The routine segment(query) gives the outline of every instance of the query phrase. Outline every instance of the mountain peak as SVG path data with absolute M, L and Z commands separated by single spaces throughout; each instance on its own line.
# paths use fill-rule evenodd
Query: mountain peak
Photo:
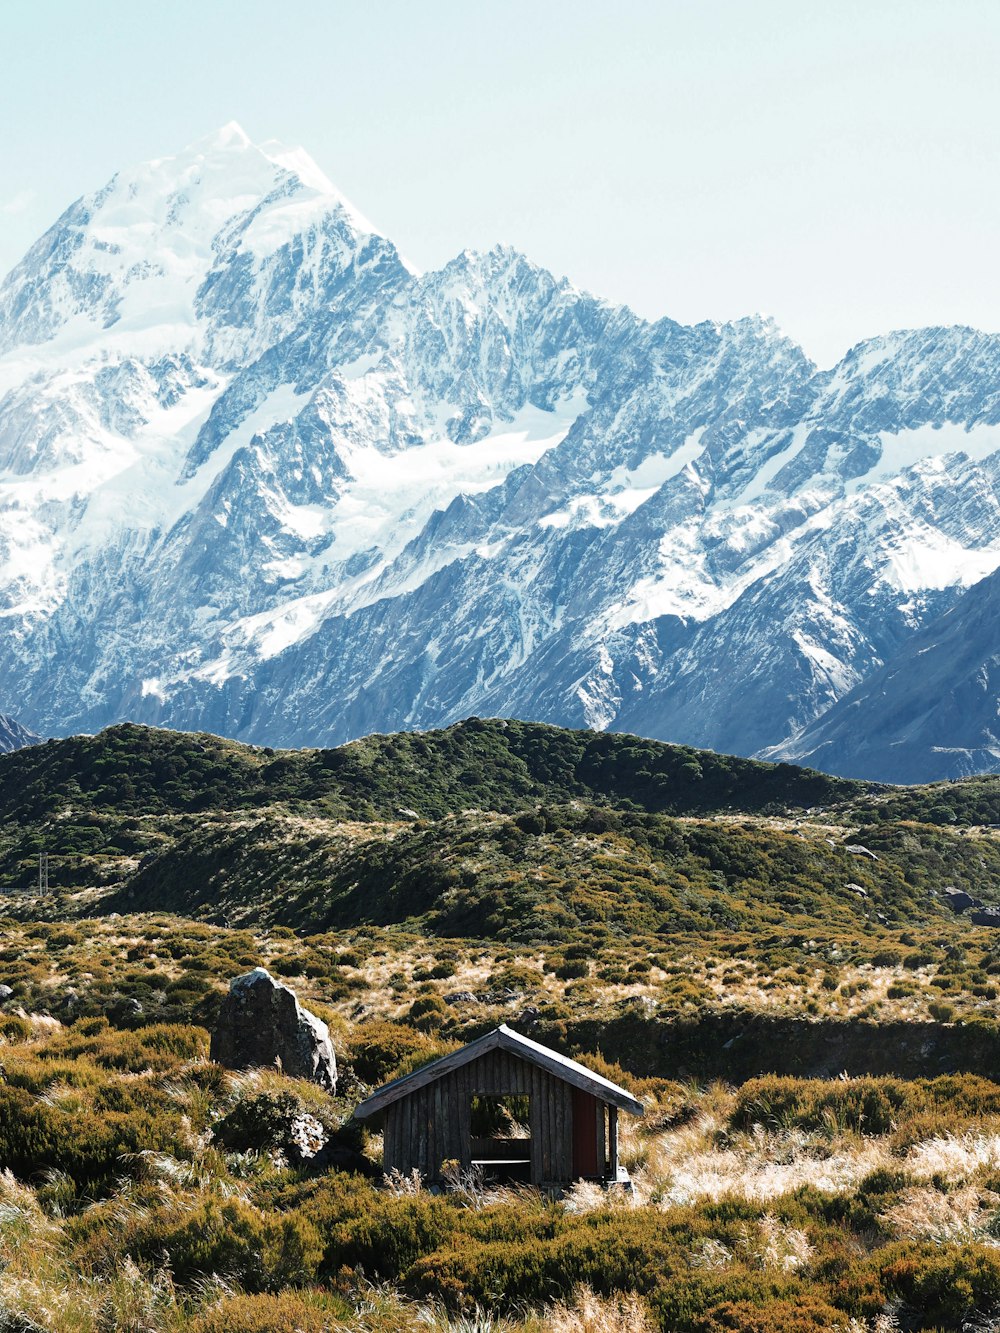
M 104 188 L 74 203 L 7 278 L 0 292 L 0 349 L 48 343 L 65 329 L 74 348 L 87 340 L 86 327 L 143 332 L 143 352 L 158 354 L 176 345 L 178 329 L 195 325 L 197 296 L 211 272 L 250 259 L 258 266 L 299 239 L 338 227 L 348 249 L 376 230 L 335 188 L 306 151 L 277 143 L 255 144 L 235 120 L 170 156 L 151 159 L 116 175 Z
M 216 130 L 200 138 L 190 145 L 187 151 L 212 151 L 239 150 L 254 147 L 252 141 L 240 124 L 234 118 Z
M 178 162 L 216 158 L 238 160 L 244 156 L 268 163 L 298 178 L 302 186 L 321 195 L 330 196 L 350 213 L 360 218 L 360 213 L 343 196 L 307 151 L 301 146 L 292 147 L 276 139 L 270 139 L 257 144 L 236 120 L 231 120 L 215 131 L 196 140 L 174 157 L 160 160 L 164 162 Z M 369 225 L 364 230 L 373 230 Z
M 0 696 L 35 701 L 27 721 L 45 731 L 89 730 L 124 716 L 290 744 L 444 723 L 473 712 L 531 716 L 658 735 L 727 751 L 758 751 L 802 730 L 1000 563 L 1000 336 L 937 328 L 892 334 L 860 346 L 833 372 L 820 372 L 766 315 L 694 326 L 647 320 L 579 291 L 507 245 L 466 252 L 419 278 L 347 203 L 304 150 L 252 139 L 233 121 L 176 153 L 122 172 L 62 215 L 0 289 L 0 605 Z

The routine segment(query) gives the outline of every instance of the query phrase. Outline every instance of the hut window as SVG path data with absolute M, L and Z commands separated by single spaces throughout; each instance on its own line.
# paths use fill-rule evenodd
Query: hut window
M 472 1165 L 481 1168 L 489 1181 L 528 1181 L 531 1177 L 532 1145 L 530 1134 L 530 1098 L 525 1095 L 499 1095 L 477 1094 L 472 1097 L 470 1111 L 470 1160 Z
M 477 1094 L 472 1097 L 471 1110 L 471 1134 L 474 1139 L 526 1139 L 530 1137 L 530 1098 L 526 1095 L 495 1095 Z

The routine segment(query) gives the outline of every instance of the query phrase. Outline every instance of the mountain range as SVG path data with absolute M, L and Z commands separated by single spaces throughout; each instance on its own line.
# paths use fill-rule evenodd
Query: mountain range
M 578 290 L 509 248 L 463 253 L 437 272 L 420 273 L 335 189 L 304 151 L 253 143 L 232 124 L 178 154 L 123 173 L 67 209 L 0 286 L 0 608 L 8 626 L 0 645 L 0 703 L 35 732 L 66 735 L 129 719 L 272 745 L 333 745 L 370 732 L 437 727 L 474 714 L 530 718 L 812 764 L 850 776 L 912 782 L 1000 768 L 991 602 L 1000 556 L 1000 337 L 961 327 L 895 332 L 857 345 L 833 369 L 821 370 L 770 321 L 656 323 Z

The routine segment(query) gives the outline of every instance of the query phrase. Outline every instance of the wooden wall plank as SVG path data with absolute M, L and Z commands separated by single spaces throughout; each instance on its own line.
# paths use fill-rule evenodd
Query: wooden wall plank
M 555 1085 L 553 1099 L 556 1106 L 560 1127 L 558 1143 L 558 1154 L 556 1165 L 559 1180 L 566 1181 L 573 1179 L 573 1140 L 572 1136 L 573 1122 L 572 1088 L 569 1083 L 553 1079 Z
M 435 1177 L 439 1174 L 442 1163 L 450 1158 L 448 1136 L 448 1105 L 453 1096 L 453 1088 L 443 1080 L 434 1085 L 434 1151 Z
M 544 1075 L 538 1067 L 531 1067 L 530 1078 L 532 1153 L 531 1179 L 533 1184 L 539 1185 L 549 1179 L 551 1171 L 551 1151 L 545 1116 L 545 1100 L 543 1088 Z
M 396 1164 L 396 1160 L 393 1152 L 393 1131 L 394 1123 L 398 1118 L 398 1104 L 387 1107 L 385 1114 L 383 1128 L 383 1169 L 387 1172 L 393 1169 Z

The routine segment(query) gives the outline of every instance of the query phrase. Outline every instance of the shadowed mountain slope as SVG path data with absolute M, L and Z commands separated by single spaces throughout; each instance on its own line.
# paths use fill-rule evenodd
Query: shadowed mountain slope
M 767 751 L 769 757 L 817 765 L 825 771 L 855 777 L 862 774 L 885 782 L 918 783 L 941 777 L 957 778 L 1000 769 L 1000 573 L 994 573 L 969 590 L 957 604 L 913 636 L 885 666 L 861 683 L 795 739 Z

